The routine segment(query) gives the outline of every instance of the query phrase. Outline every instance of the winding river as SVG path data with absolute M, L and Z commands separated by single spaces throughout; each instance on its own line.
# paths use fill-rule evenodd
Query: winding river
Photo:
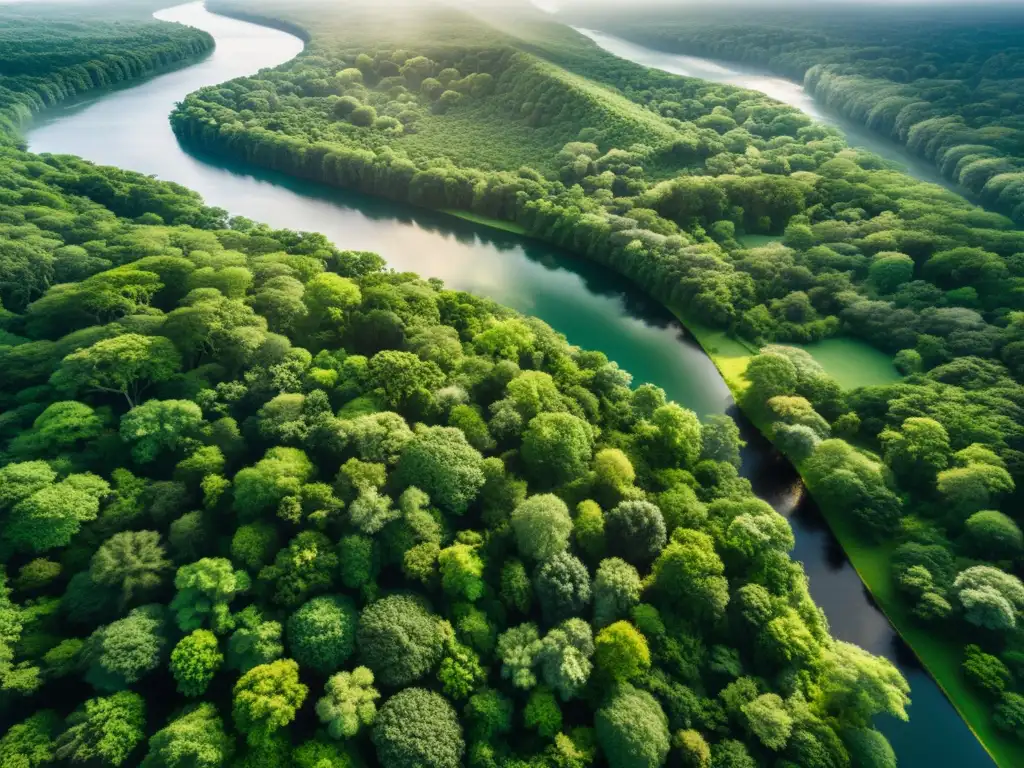
M 323 232 L 342 247 L 378 251 L 393 267 L 443 279 L 449 286 L 487 296 L 544 320 L 575 344 L 604 351 L 638 379 L 662 386 L 670 397 L 701 414 L 736 411 L 727 388 L 709 359 L 665 309 L 609 272 L 544 245 L 453 218 L 191 154 L 180 147 L 166 119 L 173 106 L 191 91 L 281 64 L 301 52 L 302 42 L 288 33 L 210 14 L 198 2 L 159 11 L 157 18 L 203 28 L 216 38 L 217 50 L 197 64 L 54 110 L 42 116 L 26 134 L 31 151 L 75 154 L 95 162 L 120 166 L 178 182 L 200 192 L 208 203 L 274 226 Z M 826 612 L 835 635 L 893 659 L 911 682 L 913 703 L 910 724 L 884 718 L 877 724 L 890 739 L 903 766 L 983 766 L 993 764 L 929 676 L 920 669 L 871 599 L 804 491 L 792 468 L 747 424 L 744 469 L 758 492 L 791 520 L 797 541 L 794 557 L 805 564 L 814 598 Z

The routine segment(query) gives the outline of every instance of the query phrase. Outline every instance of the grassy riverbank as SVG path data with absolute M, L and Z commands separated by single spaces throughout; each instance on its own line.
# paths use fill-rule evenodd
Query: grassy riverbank
M 893 364 L 892 356 L 858 339 L 847 337 L 835 337 L 805 345 L 797 345 L 809 353 L 844 390 L 852 389 L 863 386 L 872 386 L 889 384 L 899 381 L 902 377 Z

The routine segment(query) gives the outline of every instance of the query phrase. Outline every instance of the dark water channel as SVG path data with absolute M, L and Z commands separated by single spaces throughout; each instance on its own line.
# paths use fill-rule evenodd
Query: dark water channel
M 610 272 L 542 244 L 445 216 L 187 153 L 178 143 L 166 119 L 174 104 L 194 90 L 284 63 L 302 51 L 302 42 L 287 33 L 210 14 L 197 2 L 158 12 L 157 18 L 185 23 L 209 31 L 217 40 L 215 53 L 195 65 L 49 112 L 26 135 L 31 151 L 75 154 L 98 163 L 120 166 L 181 183 L 201 193 L 208 204 L 279 227 L 323 232 L 341 247 L 377 251 L 393 267 L 443 279 L 448 286 L 477 293 L 542 318 L 574 344 L 603 351 L 636 377 L 663 387 L 671 398 L 702 415 L 735 410 L 728 389 L 709 359 L 666 310 Z M 814 598 L 825 611 L 836 636 L 893 659 L 911 682 L 913 703 L 909 725 L 887 718 L 878 724 L 891 740 L 903 766 L 984 766 L 993 764 L 929 676 L 918 667 L 882 614 L 874 607 L 861 582 L 805 493 L 792 468 L 746 424 L 745 470 L 758 492 L 792 521 L 797 541 L 794 557 L 805 564 Z

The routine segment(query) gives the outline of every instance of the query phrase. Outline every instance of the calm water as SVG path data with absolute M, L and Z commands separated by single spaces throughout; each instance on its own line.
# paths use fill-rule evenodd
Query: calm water
M 286 33 L 212 15 L 197 2 L 159 12 L 158 18 L 186 23 L 210 32 L 217 40 L 216 52 L 196 65 L 47 114 L 26 135 L 31 151 L 77 154 L 92 161 L 129 168 L 181 183 L 200 192 L 209 204 L 276 226 L 324 232 L 341 247 L 379 251 L 393 267 L 443 279 L 449 286 L 484 295 L 545 320 L 574 344 L 604 351 L 638 379 L 662 386 L 672 398 L 703 415 L 734 409 L 729 392 L 711 362 L 665 310 L 609 272 L 540 244 L 432 213 L 189 154 L 177 142 L 166 119 L 173 106 L 191 91 L 286 62 L 302 49 L 301 41 Z M 759 492 L 792 520 L 798 544 L 793 556 L 805 563 L 815 599 L 825 610 L 837 636 L 894 659 L 911 681 L 913 701 L 911 725 L 886 719 L 879 724 L 892 741 L 904 766 L 984 766 L 990 762 L 933 682 L 908 659 L 890 625 L 871 604 L 860 581 L 806 497 L 792 469 L 756 434 L 749 434 L 744 466 Z

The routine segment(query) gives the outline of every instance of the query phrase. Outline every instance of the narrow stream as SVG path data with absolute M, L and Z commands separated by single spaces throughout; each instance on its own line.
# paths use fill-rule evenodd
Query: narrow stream
M 202 194 L 207 203 L 274 226 L 323 232 L 343 248 L 374 250 L 384 256 L 392 267 L 442 279 L 451 287 L 481 294 L 541 318 L 575 344 L 604 351 L 637 378 L 663 387 L 671 398 L 701 414 L 735 411 L 728 389 L 710 360 L 666 310 L 613 273 L 542 244 L 441 215 L 189 153 L 179 145 L 166 119 L 173 106 L 194 90 L 284 63 L 302 51 L 302 42 L 287 33 L 211 14 L 198 2 L 163 10 L 155 16 L 207 30 L 217 41 L 215 53 L 195 65 L 48 112 L 26 134 L 31 151 L 75 154 L 99 163 L 133 169 L 186 185 Z M 992 763 L 931 678 L 918 667 L 882 614 L 877 610 L 788 463 L 745 423 L 745 471 L 759 493 L 791 520 L 797 541 L 794 557 L 804 562 L 814 599 L 825 610 L 836 636 L 893 659 L 911 682 L 913 703 L 909 725 L 885 717 L 878 725 L 890 738 L 903 766 L 986 766 Z

